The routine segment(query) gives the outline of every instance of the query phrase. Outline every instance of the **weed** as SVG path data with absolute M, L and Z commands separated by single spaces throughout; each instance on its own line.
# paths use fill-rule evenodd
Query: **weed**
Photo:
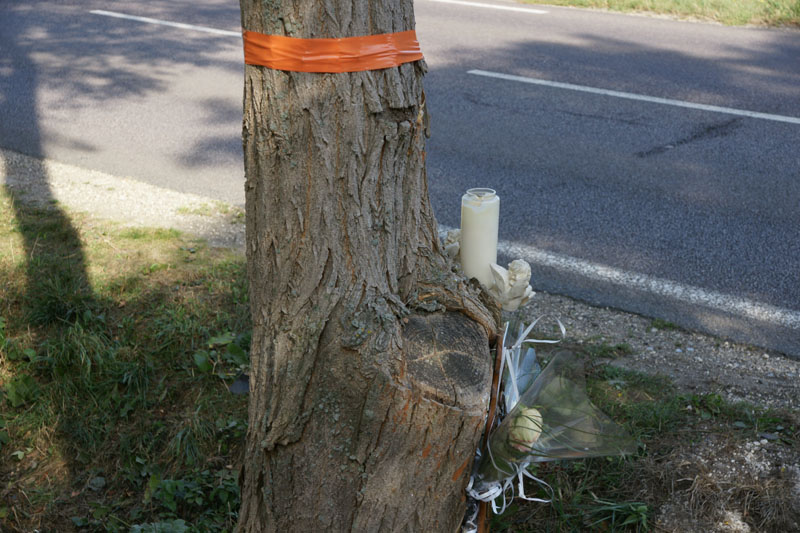
M 0 355 L 5 355 L 6 352 L 11 343 L 11 342 L 6 336 L 5 332 L 6 322 L 4 317 L 0 316 Z
M 6 382 L 2 389 L 6 399 L 12 408 L 16 408 L 33 401 L 37 396 L 39 392 L 39 387 L 33 378 L 29 375 L 25 374 L 21 374 Z
M 588 344 L 583 347 L 583 352 L 593 358 L 615 358 L 630 355 L 634 352 L 631 346 L 626 343 L 619 343 L 614 345 L 610 345 L 605 342 L 598 344 Z
M 214 207 L 208 204 L 200 204 L 202 205 L 190 206 L 182 206 L 175 211 L 179 214 L 184 215 L 211 216 L 216 214 Z
M 664 320 L 660 319 L 653 319 L 650 324 L 650 327 L 655 329 L 667 331 L 671 331 L 678 330 L 679 326 L 669 321 Z
M 91 311 L 92 299 L 84 280 L 79 273 L 68 267 L 62 270 L 53 271 L 52 266 L 40 264 L 34 282 L 27 294 L 30 322 L 36 325 L 48 325 L 59 321 L 64 322 L 73 322 L 83 315 L 87 311 Z
M 118 234 L 120 238 L 133 240 L 143 240 L 156 241 L 173 240 L 181 237 L 181 232 L 175 229 L 149 228 L 128 228 L 119 232 Z
M 177 213 L 183 215 L 208 216 L 227 215 L 232 223 L 242 223 L 244 219 L 244 212 L 241 208 L 232 206 L 224 202 L 215 202 L 214 205 L 203 204 L 192 206 L 182 206 L 177 209 Z
M 589 522 L 588 527 L 594 528 L 602 524 L 613 531 L 630 527 L 634 528 L 638 531 L 648 531 L 648 506 L 641 502 L 630 502 L 618 503 L 610 502 L 595 498 L 595 505 L 587 507 L 586 512 Z

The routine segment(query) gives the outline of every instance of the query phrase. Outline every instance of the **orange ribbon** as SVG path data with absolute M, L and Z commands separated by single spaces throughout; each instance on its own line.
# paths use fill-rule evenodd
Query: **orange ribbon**
M 277 70 L 325 73 L 340 73 L 382 69 L 394 67 L 404 63 L 420 60 L 423 56 L 414 30 L 401 32 L 358 37 L 318 39 L 305 39 L 274 35 L 269 35 L 248 31 L 243 31 L 245 64 L 265 66 Z

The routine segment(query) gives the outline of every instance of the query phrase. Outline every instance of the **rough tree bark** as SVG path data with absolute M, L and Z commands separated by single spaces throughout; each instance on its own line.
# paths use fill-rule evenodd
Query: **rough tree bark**
M 247 253 L 254 327 L 251 360 L 249 428 L 242 478 L 242 502 L 238 530 L 243 532 L 298 531 L 456 531 L 464 513 L 463 493 L 488 404 L 491 373 L 488 343 L 495 333 L 496 315 L 488 310 L 476 290 L 454 274 L 442 254 L 428 197 L 424 160 L 426 114 L 421 80 L 425 64 L 418 62 L 378 71 L 340 74 L 291 73 L 247 65 L 245 73 L 244 144 L 246 183 Z M 302 38 L 347 37 L 404 31 L 415 28 L 412 0 L 241 0 L 243 29 Z

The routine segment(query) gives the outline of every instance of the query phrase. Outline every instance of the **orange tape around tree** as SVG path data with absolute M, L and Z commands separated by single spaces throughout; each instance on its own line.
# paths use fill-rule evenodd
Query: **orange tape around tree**
M 305 39 L 274 35 L 269 35 L 248 31 L 243 31 L 245 63 L 249 65 L 258 65 L 277 70 L 325 73 L 337 73 L 384 69 L 423 59 L 419 43 L 414 30 L 401 32 L 358 37 L 315 39 Z

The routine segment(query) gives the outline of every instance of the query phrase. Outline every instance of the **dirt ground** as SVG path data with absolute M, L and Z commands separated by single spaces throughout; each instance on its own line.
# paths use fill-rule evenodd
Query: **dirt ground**
M 628 354 L 607 359 L 612 365 L 649 374 L 669 377 L 681 392 L 700 394 L 717 393 L 731 402 L 743 401 L 788 415 L 794 428 L 778 426 L 778 433 L 760 432 L 752 439 L 711 427 L 692 431 L 697 437 L 687 444 L 685 440 L 663 455 L 648 458 L 644 466 L 649 482 L 643 483 L 643 491 L 662 494 L 654 514 L 656 531 L 683 533 L 774 531 L 784 533 L 800 531 L 800 450 L 796 439 L 800 422 L 800 361 L 779 354 L 697 333 L 680 330 L 648 318 L 610 309 L 596 308 L 565 297 L 539 293 L 528 311 L 532 318 L 542 315 L 556 316 L 563 322 L 570 342 L 625 348 L 608 352 Z

